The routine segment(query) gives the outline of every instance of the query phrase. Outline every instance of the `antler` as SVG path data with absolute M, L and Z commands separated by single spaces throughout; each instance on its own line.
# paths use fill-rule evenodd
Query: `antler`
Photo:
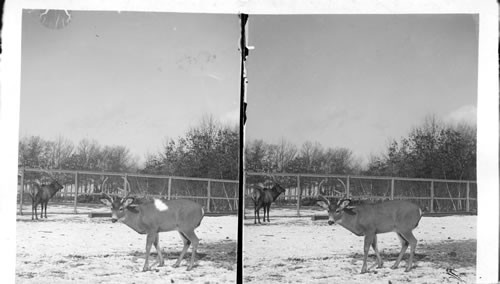
M 330 205 L 330 201 L 320 194 L 318 195 L 318 199 L 320 199 L 324 201 L 329 205 Z
M 48 175 L 54 180 L 56 180 L 55 176 L 50 172 L 44 169 L 41 169 L 42 171 Z
M 113 197 L 104 192 L 102 192 L 105 196 L 107 198 L 111 201 L 113 202 L 114 198 L 113 200 Z

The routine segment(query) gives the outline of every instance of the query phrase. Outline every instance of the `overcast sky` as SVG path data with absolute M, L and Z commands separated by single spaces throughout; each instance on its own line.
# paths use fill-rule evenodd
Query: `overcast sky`
M 427 115 L 434 115 L 448 122 L 464 120 L 476 124 L 477 86 L 477 56 L 478 42 L 476 17 L 472 15 L 298 15 L 280 16 L 261 15 L 249 17 L 249 45 L 255 46 L 248 59 L 248 105 L 247 139 L 260 139 L 276 144 L 282 137 L 300 147 L 305 140 L 320 142 L 325 147 L 347 147 L 366 162 L 370 154 L 380 154 L 385 148 L 390 138 L 398 139 L 407 134 L 413 126 L 420 124 Z
M 129 148 L 133 154 L 142 160 L 147 152 L 154 153 L 158 151 L 166 137 L 175 138 L 183 135 L 191 127 L 197 125 L 203 115 L 210 114 L 220 121 L 238 126 L 239 114 L 240 82 L 239 78 L 240 58 L 238 47 L 240 33 L 238 15 L 221 15 L 161 13 L 73 11 L 70 25 L 61 29 L 48 29 L 40 23 L 40 11 L 25 11 L 23 15 L 22 30 L 22 63 L 20 125 L 20 136 L 39 135 L 46 139 L 54 139 L 60 135 L 77 142 L 84 138 L 95 139 L 102 145 L 123 145 Z

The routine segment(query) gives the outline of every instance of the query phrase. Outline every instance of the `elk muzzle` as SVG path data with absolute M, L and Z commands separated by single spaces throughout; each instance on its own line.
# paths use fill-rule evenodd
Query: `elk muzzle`
M 329 220 L 328 223 L 329 225 L 333 225 L 335 222 L 333 220 Z

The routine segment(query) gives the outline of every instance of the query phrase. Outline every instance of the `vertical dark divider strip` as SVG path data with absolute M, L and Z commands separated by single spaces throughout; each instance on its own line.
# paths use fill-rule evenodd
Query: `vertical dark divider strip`
M 240 79 L 240 123 L 239 128 L 240 132 L 239 167 L 239 189 L 238 212 L 238 224 L 237 247 L 238 251 L 237 256 L 237 283 L 243 283 L 243 258 L 242 254 L 243 244 L 243 219 L 244 205 L 243 201 L 244 195 L 244 152 L 244 125 L 246 121 L 246 105 L 245 101 L 246 91 L 246 76 L 245 63 L 248 52 L 246 44 L 246 26 L 248 18 L 248 14 L 239 14 L 241 34 L 240 41 L 241 62 Z

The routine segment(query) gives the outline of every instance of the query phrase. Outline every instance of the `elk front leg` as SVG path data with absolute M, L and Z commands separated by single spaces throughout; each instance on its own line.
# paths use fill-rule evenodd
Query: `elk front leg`
M 375 235 L 373 239 L 372 246 L 372 247 L 375 252 L 377 259 L 378 264 L 377 268 L 382 268 L 383 266 L 383 262 L 379 253 L 377 243 L 377 235 Z
M 38 218 L 37 213 L 35 213 L 36 211 L 36 206 L 35 204 L 37 203 L 33 202 L 32 205 L 32 220 L 34 220 L 34 216 L 36 216 L 37 220 Z
M 364 243 L 364 252 L 363 263 L 361 271 L 361 273 L 366 273 L 367 271 L 367 258 L 370 247 L 372 245 L 374 236 L 376 234 L 371 233 L 367 233 L 365 236 Z
M 164 265 L 164 260 L 162 254 L 161 249 L 159 245 L 159 234 L 157 233 L 154 241 L 154 245 L 158 254 L 159 267 L 165 266 Z
M 148 271 L 149 269 L 149 258 L 151 247 L 156 237 L 156 233 L 148 233 L 147 235 L 146 250 L 145 263 L 143 268 L 143 272 Z
M 47 209 L 48 201 L 44 203 L 44 206 L 45 218 L 47 218 Z

